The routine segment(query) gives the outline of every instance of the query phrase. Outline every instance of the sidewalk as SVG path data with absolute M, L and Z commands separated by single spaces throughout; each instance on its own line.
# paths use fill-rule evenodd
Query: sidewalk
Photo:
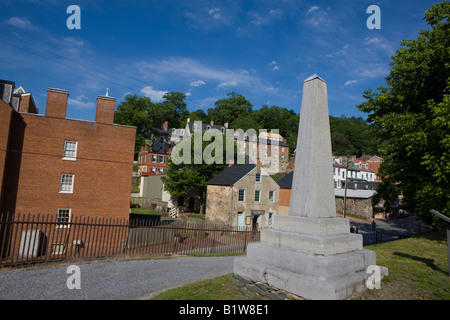
M 415 236 L 430 231 L 433 227 L 423 222 L 419 221 L 417 216 L 410 216 L 408 217 L 400 218 L 378 219 L 366 220 L 350 217 L 346 217 L 350 219 L 350 227 L 356 227 L 358 233 L 363 235 L 363 245 L 376 244 L 376 232 L 378 232 L 378 242 L 385 242 L 399 239 L 401 237 L 406 237 Z M 375 222 L 375 231 L 373 231 L 373 222 Z

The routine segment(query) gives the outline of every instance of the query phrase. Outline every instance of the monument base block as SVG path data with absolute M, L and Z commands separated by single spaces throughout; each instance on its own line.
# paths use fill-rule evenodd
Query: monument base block
M 277 216 L 275 223 L 277 227 L 273 229 L 262 229 L 261 234 L 261 242 L 249 244 L 247 250 L 247 255 L 235 259 L 234 274 L 244 277 L 281 289 L 306 299 L 333 300 L 347 299 L 360 294 L 367 290 L 366 281 L 373 274 L 367 268 L 376 264 L 376 256 L 374 251 L 362 249 L 362 236 L 357 234 L 351 234 L 348 219 L 340 218 L 310 218 L 290 216 Z M 386 268 L 380 267 L 380 275 L 379 279 L 388 273 Z M 301 230 L 305 233 L 296 232 L 293 230 Z

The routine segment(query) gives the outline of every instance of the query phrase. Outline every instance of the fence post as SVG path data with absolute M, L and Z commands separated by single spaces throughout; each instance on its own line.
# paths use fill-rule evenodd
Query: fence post
M 450 277 L 450 218 L 432 209 L 431 208 L 430 212 L 444 221 L 446 225 L 447 245 L 447 250 L 448 256 L 447 254 L 448 266 L 448 274 Z

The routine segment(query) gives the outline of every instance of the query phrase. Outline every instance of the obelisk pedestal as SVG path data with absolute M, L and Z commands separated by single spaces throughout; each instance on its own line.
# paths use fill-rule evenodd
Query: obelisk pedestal
M 248 244 L 247 255 L 235 259 L 234 270 L 235 274 L 288 292 L 307 299 L 346 299 L 359 294 L 366 290 L 366 281 L 369 276 L 368 267 L 376 264 L 375 252 L 363 249 L 362 235 L 350 233 L 349 219 L 336 217 L 332 161 L 331 141 L 326 84 L 319 76 L 313 75 L 304 81 L 300 121 L 293 179 L 291 191 L 290 211 L 288 216 L 276 215 L 272 229 L 262 229 L 261 234 L 261 242 Z M 387 269 L 380 266 L 381 276 L 387 274 Z

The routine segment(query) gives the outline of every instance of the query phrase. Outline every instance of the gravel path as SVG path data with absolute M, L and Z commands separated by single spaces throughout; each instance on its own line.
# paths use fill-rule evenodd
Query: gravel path
M 235 257 L 184 257 L 168 259 L 121 261 L 117 260 L 109 261 L 99 261 L 80 263 L 73 263 L 80 269 L 80 289 L 68 289 L 67 282 L 69 277 L 73 278 L 74 272 L 68 272 L 69 264 L 55 266 L 43 268 L 39 267 L 23 269 L 5 270 L 0 270 L 0 300 L 125 300 L 148 299 L 166 290 L 196 281 L 213 278 L 233 272 L 233 264 Z

